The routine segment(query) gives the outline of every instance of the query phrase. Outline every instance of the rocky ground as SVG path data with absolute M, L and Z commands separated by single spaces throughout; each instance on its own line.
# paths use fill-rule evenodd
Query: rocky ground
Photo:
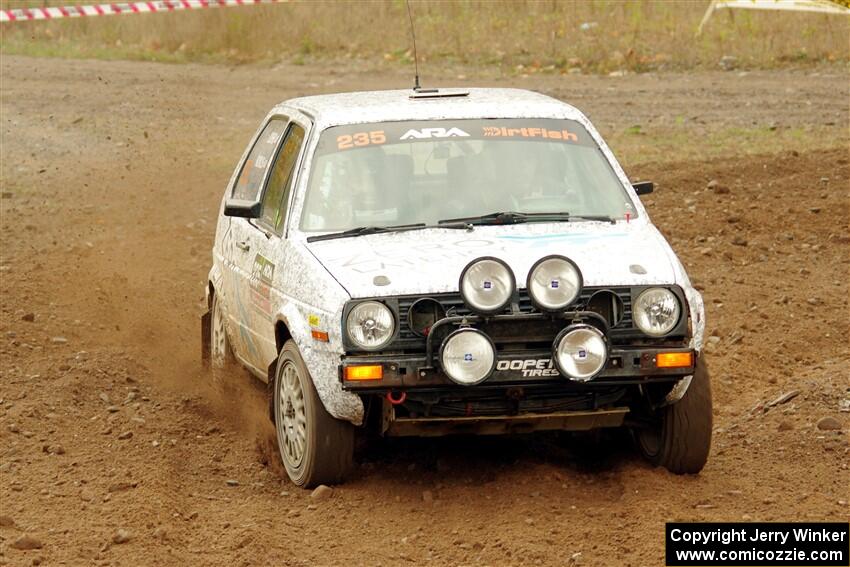
M 366 449 L 351 483 L 312 495 L 294 487 L 280 474 L 259 389 L 247 376 L 236 375 L 226 397 L 217 395 L 199 367 L 199 320 L 217 205 L 231 169 L 262 116 L 278 100 L 312 92 L 406 86 L 407 76 L 296 66 L 262 69 L 2 57 L 0 151 L 0 565 L 97 565 L 458 565 L 661 565 L 665 520 L 848 520 L 850 516 L 850 375 L 848 266 L 850 262 L 847 73 L 840 71 L 672 74 L 605 78 L 574 76 L 483 80 L 488 84 L 525 86 L 574 102 L 611 138 L 631 177 L 656 180 L 658 192 L 646 199 L 651 215 L 683 259 L 706 300 L 716 426 L 711 460 L 700 476 L 680 478 L 642 463 L 622 435 L 605 436 L 595 444 L 553 435 L 489 439 L 394 440 Z M 749 140 L 751 130 L 777 133 L 761 147 L 706 147 L 705 139 Z M 679 148 L 658 133 L 681 125 Z

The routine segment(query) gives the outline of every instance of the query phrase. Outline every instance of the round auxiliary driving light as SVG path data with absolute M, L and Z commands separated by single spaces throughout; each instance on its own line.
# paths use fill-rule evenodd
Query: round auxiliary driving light
M 441 347 L 440 358 L 442 369 L 451 380 L 460 385 L 474 385 L 483 381 L 491 375 L 495 367 L 495 348 L 489 337 L 480 331 L 470 328 L 464 328 L 455 331 L 446 338 Z
M 583 324 L 568 326 L 556 338 L 553 345 L 553 357 L 560 372 L 569 379 L 582 382 L 589 381 L 599 373 L 606 365 L 608 351 L 607 342 L 603 333 L 594 326 Z
M 638 327 L 646 334 L 656 337 L 666 335 L 675 327 L 679 320 L 681 309 L 679 301 L 675 295 L 670 290 L 662 288 L 648 288 L 637 297 L 633 307 L 633 318 Z
M 544 311 L 562 311 L 572 303 L 580 294 L 583 283 L 581 272 L 573 261 L 563 256 L 548 256 L 537 261 L 530 270 L 527 281 L 527 288 L 533 303 L 540 309 Z
M 395 333 L 395 323 L 393 315 L 389 308 L 382 303 L 375 301 L 367 301 L 358 304 L 351 309 L 346 320 L 346 331 L 349 338 L 358 348 L 369 350 L 376 350 L 389 343 Z
M 484 257 L 475 260 L 465 267 L 461 274 L 459 286 L 462 298 L 467 306 L 474 311 L 481 314 L 491 314 L 501 311 L 510 301 L 516 287 L 514 274 L 504 261 L 490 257 Z

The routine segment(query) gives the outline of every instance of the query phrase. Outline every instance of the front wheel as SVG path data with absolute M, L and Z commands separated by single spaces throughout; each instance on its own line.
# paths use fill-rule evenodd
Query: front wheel
M 647 460 L 656 466 L 663 466 L 675 474 L 694 474 L 700 472 L 706 463 L 710 449 L 712 433 L 712 402 L 709 376 L 704 357 L 699 357 L 691 383 L 684 396 L 676 403 L 659 409 L 654 416 L 654 425 L 636 430 L 635 435 L 639 450 Z
M 310 488 L 322 484 L 334 484 L 342 482 L 352 467 L 354 446 L 354 428 L 352 424 L 334 418 L 327 411 L 318 396 L 308 371 L 294 342 L 289 339 L 279 353 L 273 387 L 274 418 L 277 440 L 281 459 L 292 482 L 299 486 Z

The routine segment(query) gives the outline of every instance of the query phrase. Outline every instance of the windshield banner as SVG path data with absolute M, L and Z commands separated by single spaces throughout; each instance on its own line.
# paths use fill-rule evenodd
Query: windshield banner
M 477 119 L 472 120 L 420 121 L 346 125 L 329 128 L 322 136 L 316 151 L 318 155 L 363 148 L 402 143 L 475 140 L 516 140 L 564 143 L 592 147 L 597 146 L 582 125 L 573 120 L 543 119 Z

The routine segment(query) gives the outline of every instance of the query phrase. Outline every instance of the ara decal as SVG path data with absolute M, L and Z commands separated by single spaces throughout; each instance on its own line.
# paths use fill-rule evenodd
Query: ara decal
M 430 127 L 432 128 L 411 129 L 401 136 L 400 140 L 417 139 L 443 138 L 456 137 L 469 137 L 470 134 L 456 127 L 447 128 L 439 127 Z

